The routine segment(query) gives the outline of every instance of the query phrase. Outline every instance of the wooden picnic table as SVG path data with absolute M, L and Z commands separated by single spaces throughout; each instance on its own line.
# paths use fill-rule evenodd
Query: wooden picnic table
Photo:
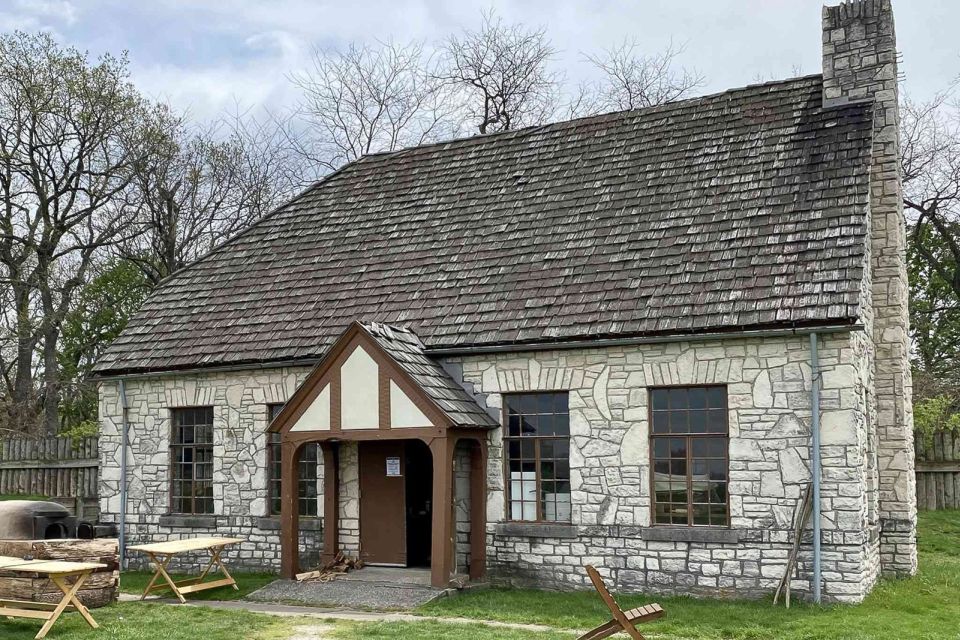
M 38 574 L 46 577 L 62 591 L 63 596 L 58 604 L 16 600 L 0 599 L 0 617 L 18 617 L 45 620 L 44 624 L 36 636 L 36 640 L 44 638 L 62 613 L 68 609 L 77 611 L 92 628 L 97 629 L 98 625 L 77 597 L 77 593 L 89 576 L 96 570 L 106 568 L 105 564 L 54 560 L 24 560 L 20 558 L 0 556 L 0 571 L 24 574 Z M 72 585 L 67 579 L 74 578 Z
M 186 602 L 184 595 L 205 590 L 227 586 L 231 586 L 236 590 L 240 589 L 222 562 L 221 556 L 223 549 L 227 546 L 244 542 L 242 538 L 210 537 L 199 537 L 149 544 L 130 546 L 129 549 L 145 553 L 155 565 L 156 571 L 141 597 L 141 601 L 152 591 L 169 588 L 182 604 Z M 204 550 L 210 554 L 210 560 L 199 577 L 175 582 L 167 571 L 167 566 L 176 555 Z M 204 581 L 215 566 L 225 577 L 217 580 Z M 162 577 L 166 584 L 154 584 Z

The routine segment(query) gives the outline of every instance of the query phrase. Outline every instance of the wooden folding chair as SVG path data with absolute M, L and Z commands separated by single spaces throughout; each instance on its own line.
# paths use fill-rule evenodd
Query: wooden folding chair
M 599 595 L 613 615 L 611 620 L 595 628 L 578 638 L 578 640 L 599 640 L 615 634 L 623 630 L 635 640 L 644 640 L 644 636 L 636 629 L 635 624 L 648 622 L 663 617 L 665 613 L 661 606 L 655 603 L 635 608 L 625 612 L 620 607 L 607 588 L 602 578 L 594 567 L 587 565 L 586 570 L 589 577 Z

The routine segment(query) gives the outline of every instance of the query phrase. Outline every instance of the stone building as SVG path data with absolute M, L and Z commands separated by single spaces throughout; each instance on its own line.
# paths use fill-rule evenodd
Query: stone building
M 859 0 L 823 9 L 823 73 L 642 109 L 372 155 L 343 167 L 220 248 L 162 283 L 99 362 L 102 465 L 101 509 L 105 519 L 124 520 L 128 543 L 216 533 L 244 537 L 232 561 L 291 573 L 340 550 L 379 564 L 430 567 L 434 584 L 447 584 L 457 573 L 504 583 L 569 588 L 586 586 L 584 564 L 594 564 L 621 590 L 751 597 L 770 593 L 785 570 L 799 503 L 816 483 L 820 551 L 803 535 L 796 588 L 812 592 L 816 552 L 824 599 L 854 602 L 866 596 L 880 575 L 910 575 L 916 568 L 912 425 L 903 219 L 898 168 L 896 48 L 890 0 Z

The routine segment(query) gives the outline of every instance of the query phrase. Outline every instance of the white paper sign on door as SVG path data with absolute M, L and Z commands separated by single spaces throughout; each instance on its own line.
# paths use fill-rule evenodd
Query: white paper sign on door
M 400 457 L 386 457 L 386 477 L 401 477 L 400 462 Z

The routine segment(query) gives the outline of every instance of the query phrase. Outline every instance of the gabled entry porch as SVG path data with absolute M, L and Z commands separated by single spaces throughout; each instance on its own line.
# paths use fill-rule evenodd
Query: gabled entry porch
M 457 556 L 464 558 L 470 579 L 478 579 L 485 574 L 486 451 L 488 431 L 497 424 L 438 364 L 423 353 L 423 345 L 411 331 L 382 325 L 354 323 L 337 341 L 270 426 L 270 431 L 281 433 L 281 544 L 283 577 L 292 578 L 299 569 L 297 486 L 297 460 L 305 444 L 320 443 L 324 468 L 323 504 L 324 562 L 332 560 L 340 550 L 360 557 L 368 564 L 388 566 L 429 566 L 432 586 L 447 587 L 457 568 Z M 457 553 L 454 499 L 461 505 L 468 504 L 469 540 Z M 455 495 L 455 460 L 461 480 L 460 495 Z

